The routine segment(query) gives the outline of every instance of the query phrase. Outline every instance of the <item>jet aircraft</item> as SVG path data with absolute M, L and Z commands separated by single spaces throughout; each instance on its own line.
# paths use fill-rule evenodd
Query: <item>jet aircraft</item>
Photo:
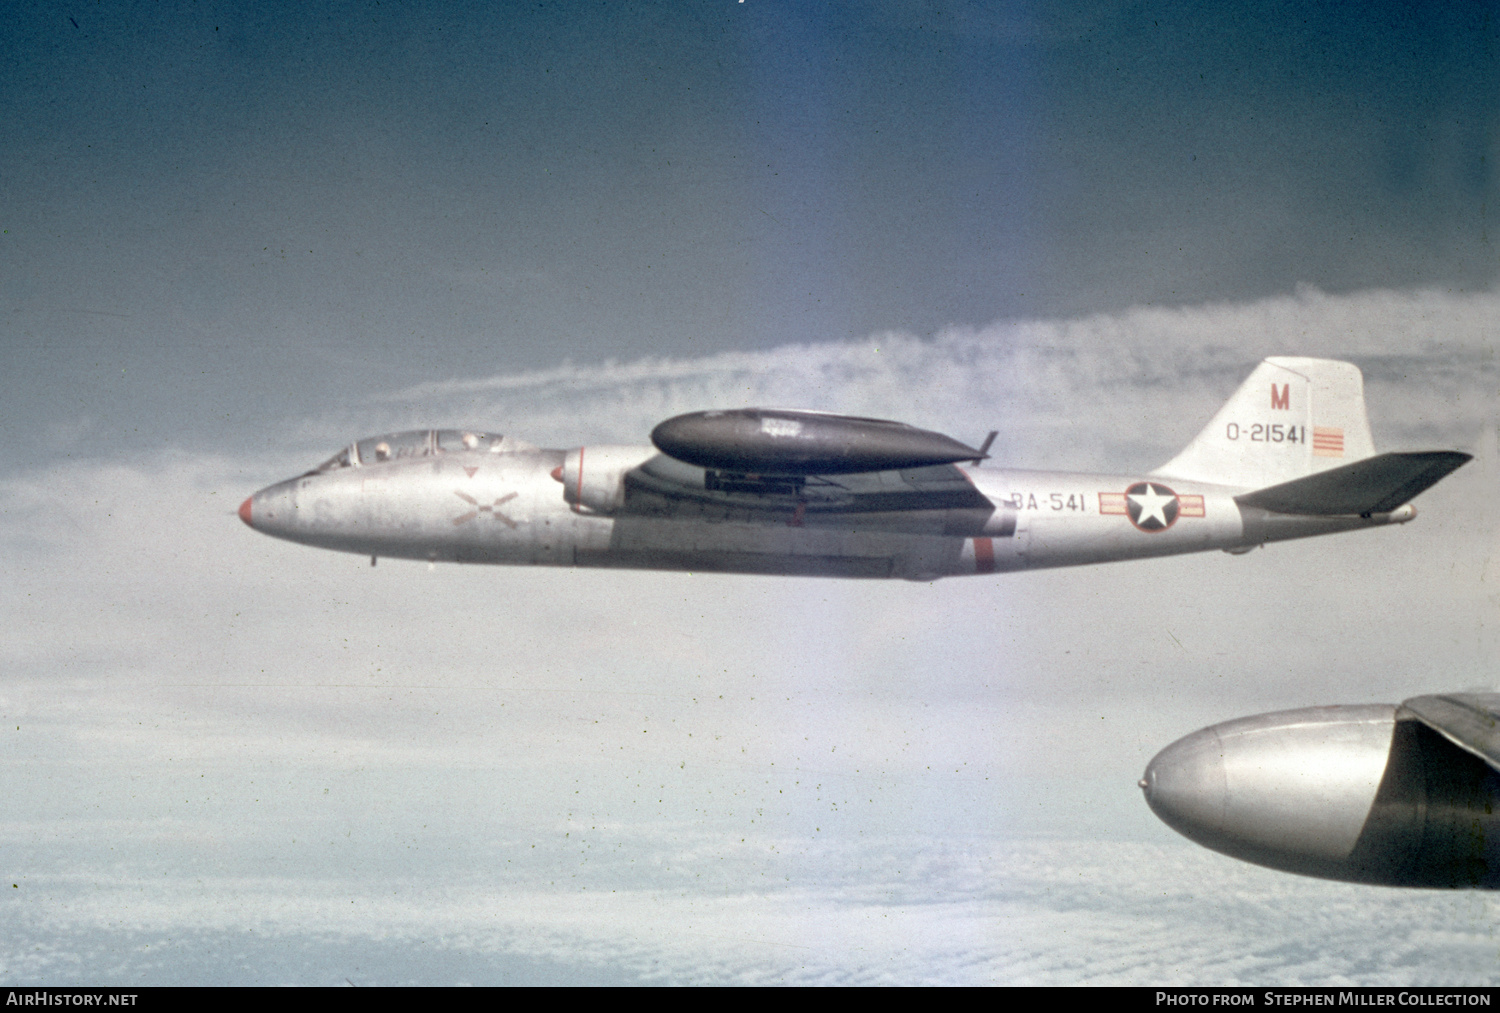
M 1230 856 L 1280 870 L 1336 880 L 1391 886 L 1500 889 L 1500 693 L 1460 693 L 1415 697 L 1397 705 L 1322 707 L 1272 713 L 1234 720 L 1200 730 L 1168 746 L 1151 760 L 1139 785 L 1155 815 L 1189 839 Z
M 1453 450 L 1375 454 L 1367 419 L 1360 371 L 1350 363 L 1307 358 L 1266 358 L 1183 452 L 1151 473 L 1091 474 L 981 467 L 995 434 L 979 448 L 902 423 L 797 410 L 747 409 L 699 412 L 668 419 L 652 431 L 653 446 L 595 446 L 550 450 L 476 430 L 425 430 L 359 439 L 310 472 L 258 491 L 239 507 L 240 519 L 259 532 L 305 544 L 367 555 L 449 562 L 613 567 L 920 580 L 1104 562 L 1218 549 L 1237 554 L 1274 541 L 1408 522 L 1416 515 L 1410 500 L 1470 458 Z

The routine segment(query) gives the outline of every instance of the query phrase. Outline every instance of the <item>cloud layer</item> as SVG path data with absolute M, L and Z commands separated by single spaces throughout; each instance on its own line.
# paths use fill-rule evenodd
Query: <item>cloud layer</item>
M 266 424 L 267 451 L 173 447 L 141 460 L 79 455 L 0 476 L 0 764 L 11 787 L 0 829 L 12 945 L 0 961 L 4 981 L 81 980 L 99 952 L 146 980 L 225 980 L 209 950 L 257 932 L 253 957 L 297 980 L 319 980 L 399 939 L 430 959 L 406 966 L 417 980 L 582 974 L 678 981 L 1001 982 L 1487 981 L 1497 973 L 1485 898 L 1340 888 L 1247 868 L 1180 844 L 1148 813 L 1132 784 L 1154 751 L 1198 726 L 1265 709 L 1385 700 L 1489 682 L 1495 653 L 1494 482 L 1494 294 L 1380 293 L 1333 297 L 1310 291 L 1269 302 L 1128 313 L 677 360 L 569 367 L 394 390 L 354 413 L 315 413 Z M 232 510 L 252 490 L 311 464 L 351 437 L 410 424 L 490 422 L 540 444 L 641 439 L 668 414 L 718 405 L 793 404 L 902 419 L 971 438 L 998 427 L 1000 464 L 1129 470 L 1155 466 L 1195 432 L 1264 353 L 1347 355 L 1364 366 L 1377 441 L 1387 447 L 1459 446 L 1481 457 L 1422 497 L 1413 526 L 1276 546 L 1239 558 L 1212 556 L 922 584 L 380 564 L 268 540 L 242 527 Z
M 1065 468 L 1154 466 L 1187 441 L 1261 357 L 1284 353 L 1351 359 L 1365 367 L 1376 437 L 1396 442 L 1420 434 L 1472 442 L 1494 407 L 1483 378 L 1495 374 L 1491 326 L 1500 305 L 1495 292 L 1375 291 L 1334 297 L 1306 287 L 1292 296 L 1241 304 L 1140 308 L 1073 319 L 1004 321 L 980 329 L 950 328 L 928 338 L 893 332 L 855 341 L 788 346 L 761 352 L 728 352 L 695 359 L 656 359 L 561 367 L 518 374 L 468 375 L 391 392 L 357 415 L 311 415 L 298 434 L 335 443 L 371 425 L 484 424 L 548 445 L 644 441 L 653 425 L 672 414 L 711 407 L 782 405 L 890 417 L 963 435 L 1000 428 L 996 462 L 1021 467 L 1045 467 L 1062 453 Z
M 653 868 L 623 873 L 636 885 L 600 890 L 559 870 L 532 875 L 529 882 L 480 868 L 434 883 L 405 877 L 362 883 L 337 878 L 201 877 L 193 881 L 80 874 L 33 877 L 24 889 L 48 892 L 51 910 L 32 904 L 10 919 L 9 945 L 0 948 L 0 977 L 8 981 L 179 983 L 207 980 L 251 984 L 397 984 L 630 982 L 700 984 L 1323 985 L 1488 985 L 1496 980 L 1495 900 L 1484 894 L 1369 889 L 1288 876 L 1237 863 L 1181 843 L 881 839 L 809 847 L 800 840 L 765 841 L 726 856 L 721 842 L 670 828 L 641 828 L 649 839 L 613 857 L 650 856 Z M 720 858 L 714 876 L 683 875 L 710 856 Z M 761 853 L 769 842 L 781 852 L 774 864 Z M 772 864 L 791 875 L 764 875 Z

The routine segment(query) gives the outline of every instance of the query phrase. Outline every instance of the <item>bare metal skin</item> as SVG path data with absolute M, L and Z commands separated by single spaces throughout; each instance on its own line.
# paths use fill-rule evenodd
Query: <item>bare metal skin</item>
M 599 446 L 551 451 L 475 430 L 416 431 L 360 440 L 313 471 L 258 491 L 240 507 L 240 517 L 257 531 L 308 545 L 368 555 L 450 562 L 611 567 L 921 580 L 1113 561 L 1219 549 L 1237 553 L 1273 541 L 1407 522 L 1416 515 L 1408 500 L 1469 459 L 1452 451 L 1376 455 L 1369 439 L 1359 371 L 1347 363 L 1307 359 L 1267 359 L 1184 453 L 1151 474 L 1086 474 L 977 467 L 987 450 L 895 422 L 786 410 L 742 410 L 681 415 L 656 428 L 657 447 Z
M 1500 780 L 1493 769 L 1498 696 L 1489 693 L 1415 698 L 1403 704 L 1311 708 L 1242 718 L 1203 729 L 1173 743 L 1152 759 L 1140 783 L 1149 807 L 1169 826 L 1196 842 L 1233 857 L 1285 871 L 1331 879 L 1391 886 L 1500 888 Z
M 312 473 L 262 489 L 242 504 L 240 516 L 257 531 L 305 544 L 367 555 L 452 562 L 587 566 L 920 579 L 1089 563 L 1207 550 L 1247 548 L 1268 539 L 1245 540 L 1245 523 L 1231 491 L 1199 485 L 1172 487 L 1177 494 L 1202 496 L 1204 514 L 1155 533 L 1137 529 L 1124 517 L 1099 514 L 1099 491 L 1122 493 L 1136 477 L 954 469 L 956 480 L 967 483 L 976 505 L 948 509 L 874 510 L 858 513 L 804 509 L 799 520 L 795 504 L 753 509 L 690 500 L 637 503 L 650 493 L 623 494 L 619 509 L 607 514 L 566 500 L 564 485 L 553 476 L 568 456 L 563 450 L 524 450 L 500 454 L 456 453 Z M 1404 521 L 1415 513 L 1409 506 L 1404 513 L 1305 522 L 1271 537 L 1283 538 Z M 641 463 L 656 456 L 649 448 L 629 448 Z M 902 483 L 898 472 L 877 474 L 891 485 Z

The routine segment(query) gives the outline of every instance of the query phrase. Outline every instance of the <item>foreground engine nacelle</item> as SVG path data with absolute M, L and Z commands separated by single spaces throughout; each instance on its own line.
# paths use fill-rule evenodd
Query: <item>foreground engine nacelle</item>
M 564 500 L 576 508 L 583 508 L 601 514 L 612 514 L 623 506 L 625 495 L 625 474 L 657 454 L 651 447 L 604 445 L 577 448 L 568 452 L 563 465 L 552 474 L 563 484 Z
M 1203 729 L 1173 743 L 1151 760 L 1140 783 L 1150 808 L 1169 826 L 1198 843 L 1228 855 L 1276 869 L 1337 880 L 1395 886 L 1500 888 L 1500 782 L 1488 762 L 1454 743 L 1403 706 L 1371 705 L 1285 711 L 1235 720 Z

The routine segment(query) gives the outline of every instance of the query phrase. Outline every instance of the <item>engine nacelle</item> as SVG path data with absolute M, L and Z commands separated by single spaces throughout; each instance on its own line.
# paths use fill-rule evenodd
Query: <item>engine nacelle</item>
M 625 495 L 624 477 L 626 473 L 657 454 L 652 447 L 605 445 L 579 448 L 568 452 L 560 471 L 553 474 L 562 482 L 565 501 L 574 506 L 602 514 L 612 514 L 623 506 Z
M 1153 757 L 1140 784 L 1150 807 L 1169 826 L 1196 842 L 1230 856 L 1285 871 L 1339 880 L 1396 886 L 1500 888 L 1500 779 L 1485 761 L 1456 746 L 1403 709 L 1392 705 L 1314 708 L 1265 714 L 1215 725 L 1178 740 Z

